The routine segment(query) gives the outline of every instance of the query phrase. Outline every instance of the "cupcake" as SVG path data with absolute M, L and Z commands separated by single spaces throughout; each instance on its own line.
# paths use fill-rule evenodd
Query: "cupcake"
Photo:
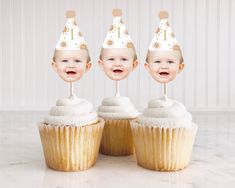
M 167 83 L 173 81 L 180 72 L 184 69 L 185 65 L 180 45 L 176 38 L 168 21 L 168 13 L 165 11 L 160 11 L 159 15 L 160 21 L 157 31 L 156 31 L 148 49 L 146 60 L 145 67 L 149 74 L 158 82 L 164 85 L 164 97 L 160 99 L 149 100 L 148 107 L 138 119 L 131 121 L 131 126 L 134 139 L 134 143 L 136 154 L 137 163 L 141 166 L 148 169 L 163 171 L 173 171 L 180 170 L 186 167 L 189 163 L 192 150 L 197 130 L 197 125 L 192 122 L 192 116 L 186 109 L 184 105 L 177 101 L 167 98 Z
M 115 96 L 117 97 L 112 97 L 103 99 L 102 104 L 98 109 L 98 115 L 105 120 L 105 124 L 101 142 L 100 151 L 102 154 L 118 156 L 125 155 L 129 155 L 133 153 L 133 139 L 130 125 L 130 121 L 136 118 L 139 114 L 137 110 L 134 107 L 129 98 L 120 96 Z
M 92 104 L 84 99 L 80 99 L 74 96 L 73 97 L 61 99 L 57 100 L 56 106 L 52 107 L 48 116 L 46 116 L 43 122 L 39 124 L 39 130 L 44 153 L 45 160 L 48 167 L 55 170 L 64 171 L 78 171 L 87 169 L 94 165 L 96 161 L 98 156 L 101 138 L 104 124 L 104 120 L 102 118 L 98 118 L 97 114 L 94 110 Z
M 115 97 L 105 98 L 102 102 L 102 106 L 100 106 L 98 112 L 99 116 L 105 118 L 105 125 L 103 134 L 101 144 L 100 152 L 107 155 L 113 155 L 117 156 L 122 155 L 129 155 L 133 153 L 133 145 L 130 125 L 129 121 L 137 117 L 138 113 L 130 101 L 128 97 L 121 97 L 119 93 L 119 81 L 126 79 L 129 75 L 138 65 L 138 61 L 134 45 L 128 33 L 125 25 L 122 18 L 122 9 L 113 9 L 112 16 L 113 14 L 113 22 L 110 28 L 102 46 L 98 63 L 109 79 L 115 81 L 116 85 L 116 92 Z
M 48 167 L 56 170 L 65 171 L 78 171 L 87 169 L 94 165 L 97 159 L 104 125 L 104 120 L 98 117 L 97 113 L 94 110 L 92 104 L 84 99 L 77 98 L 73 91 L 73 83 L 81 79 L 83 75 L 89 71 L 91 67 L 91 60 L 87 46 L 78 26 L 76 20 L 76 13 L 69 9 L 66 13 L 67 21 L 56 47 L 51 63 L 52 67 L 59 77 L 70 85 L 70 97 L 58 100 L 55 107 L 52 107 L 48 116 L 46 116 L 43 122 L 39 123 L 39 130 L 44 153 L 45 160 Z
M 194 142 L 198 127 L 195 123 L 192 122 L 192 118 L 191 114 L 187 111 L 184 105 L 177 101 L 173 100 L 164 97 L 161 99 L 157 99 L 151 100 L 148 104 L 148 108 L 144 110 L 143 114 L 135 120 L 131 121 L 131 125 L 134 141 L 137 163 L 141 166 L 148 169 L 162 171 L 173 171 L 180 170 L 186 167 L 189 163 L 192 150 Z

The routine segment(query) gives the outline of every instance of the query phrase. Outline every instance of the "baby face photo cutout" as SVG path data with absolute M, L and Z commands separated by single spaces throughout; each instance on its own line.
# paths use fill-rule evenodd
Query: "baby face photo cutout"
M 103 44 L 101 51 L 99 63 L 102 69 L 105 73 L 111 80 L 115 80 L 118 81 L 124 79 L 135 69 L 138 64 L 138 62 L 134 46 L 132 41 L 121 18 L 122 12 L 120 9 L 114 9 L 113 12 L 114 19 L 109 31 Z
M 91 65 L 88 49 L 84 39 L 77 25 L 75 18 L 76 15 L 74 11 L 67 11 L 66 13 L 67 21 L 56 47 L 52 63 L 53 70 L 54 69 L 60 77 L 62 79 L 67 82 L 74 82 L 80 79 L 83 75 L 85 73 L 90 69 Z
M 149 47 L 145 65 L 145 67 L 147 70 L 155 80 L 161 83 L 167 83 L 173 80 L 177 75 L 179 73 L 183 70 L 184 66 L 183 58 L 179 44 L 175 37 L 169 24 L 167 19 L 168 17 L 168 13 L 162 10 L 159 14 L 160 22 L 159 26 Z

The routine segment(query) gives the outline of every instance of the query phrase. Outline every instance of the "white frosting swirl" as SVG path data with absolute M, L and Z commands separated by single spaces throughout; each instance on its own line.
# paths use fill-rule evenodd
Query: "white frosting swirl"
M 69 98 L 58 99 L 56 103 L 56 106 L 52 107 L 49 115 L 45 117 L 44 121 L 49 124 L 56 125 L 68 125 L 81 126 L 95 123 L 98 121 L 98 117 L 96 112 L 94 111 L 93 106 L 91 103 L 84 99 L 77 98 L 76 96 L 73 96 Z
M 164 97 L 161 99 L 156 99 L 150 100 L 148 104 L 148 108 L 144 110 L 143 114 L 138 118 L 138 121 L 142 124 L 144 124 L 153 126 L 157 126 L 166 127 L 164 126 L 171 127 L 181 127 L 190 126 L 192 122 L 192 117 L 190 113 L 188 112 L 183 104 L 177 101 L 166 98 L 168 97 Z
M 129 119 L 136 118 L 139 114 L 139 113 L 135 108 L 128 97 L 118 96 L 114 96 L 116 97 L 112 97 L 103 99 L 102 104 L 98 109 L 98 115 L 106 119 Z

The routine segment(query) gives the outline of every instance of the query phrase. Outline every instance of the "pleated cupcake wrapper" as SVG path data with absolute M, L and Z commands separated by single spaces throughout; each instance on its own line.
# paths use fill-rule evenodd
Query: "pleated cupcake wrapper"
M 174 171 L 182 169 L 186 167 L 189 163 L 192 150 L 198 126 L 195 124 L 188 128 L 184 127 L 178 127 L 172 128 L 148 126 L 139 124 L 136 120 L 131 121 L 131 125 L 134 142 L 136 157 L 138 165 L 148 169 L 162 171 Z
M 41 123 L 39 126 L 39 130 L 42 144 L 44 153 L 45 160 L 48 167 L 56 170 L 65 171 L 78 171 L 87 169 L 94 165 L 97 159 L 101 140 L 104 124 L 104 120 L 100 119 L 98 123 L 79 127 L 80 126 L 55 126 Z
M 133 154 L 133 139 L 130 125 L 130 121 L 129 119 L 115 120 L 111 119 L 113 120 L 106 119 L 103 133 L 101 143 L 100 151 L 102 154 L 109 155 L 118 156 L 129 155 Z

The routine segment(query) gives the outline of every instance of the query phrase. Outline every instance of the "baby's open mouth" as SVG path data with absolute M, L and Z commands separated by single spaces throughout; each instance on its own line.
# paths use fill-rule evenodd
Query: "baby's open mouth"
M 160 72 L 159 74 L 162 76 L 166 76 L 170 74 L 167 72 Z
M 120 69 L 114 69 L 113 72 L 116 73 L 122 73 L 124 71 Z
M 77 73 L 74 71 L 67 71 L 66 73 L 69 75 L 75 75 Z

